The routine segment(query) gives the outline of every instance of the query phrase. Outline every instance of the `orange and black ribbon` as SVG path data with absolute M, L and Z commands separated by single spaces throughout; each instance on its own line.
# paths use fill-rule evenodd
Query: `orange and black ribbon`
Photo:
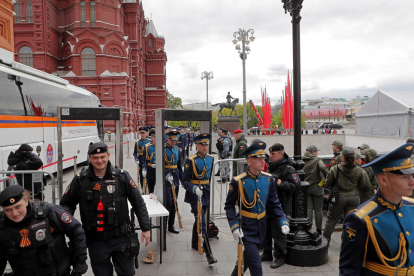
M 31 243 L 28 237 L 29 233 L 29 230 L 25 229 L 24 229 L 19 232 L 22 238 L 20 243 L 20 247 L 29 247 L 27 246 L 31 245 Z

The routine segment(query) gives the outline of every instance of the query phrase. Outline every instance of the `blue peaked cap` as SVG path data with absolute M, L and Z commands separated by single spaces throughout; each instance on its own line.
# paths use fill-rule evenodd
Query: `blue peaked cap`
M 265 153 L 264 149 L 266 149 L 266 143 L 262 141 L 257 141 L 259 142 L 254 143 L 243 152 L 242 156 L 246 158 L 253 157 L 266 157 L 266 153 Z
M 194 138 L 194 142 L 196 143 L 203 144 L 210 143 L 211 138 L 211 134 L 207 133 L 203 133 L 199 135 Z
M 375 175 L 384 172 L 395 172 L 405 174 L 414 174 L 414 170 L 412 161 L 411 156 L 413 152 L 414 148 L 414 143 L 406 143 L 393 151 L 385 155 L 383 155 L 371 162 L 362 166 L 362 168 L 368 167 L 372 168 Z

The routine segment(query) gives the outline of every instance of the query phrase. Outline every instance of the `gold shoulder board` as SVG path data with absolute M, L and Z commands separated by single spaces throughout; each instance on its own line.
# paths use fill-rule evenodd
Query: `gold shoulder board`
M 245 175 L 246 177 L 246 173 L 245 172 L 239 175 L 234 177 L 235 180 L 237 181 L 244 177 Z
M 364 217 L 374 210 L 378 206 L 376 202 L 372 201 L 367 202 L 365 205 L 360 208 L 356 210 L 355 214 L 360 218 L 362 219 Z
M 413 203 L 414 203 L 414 199 L 409 197 L 405 197 L 404 195 L 403 200 Z
M 273 176 L 271 174 L 266 172 L 262 172 L 262 174 L 268 176 Z
M 197 154 L 192 155 L 194 156 L 189 157 L 190 160 L 194 159 L 197 155 Z

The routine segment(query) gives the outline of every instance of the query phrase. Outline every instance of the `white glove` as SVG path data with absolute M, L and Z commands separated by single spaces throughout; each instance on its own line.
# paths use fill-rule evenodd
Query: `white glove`
M 290 232 L 290 230 L 289 226 L 285 225 L 282 225 L 281 228 L 281 232 L 286 235 Z
M 137 165 L 138 167 L 139 165 L 139 160 L 137 159 L 136 158 L 135 162 Z
M 202 197 L 203 193 L 201 189 L 198 187 L 195 189 L 195 193 L 198 197 Z
M 150 166 L 155 169 L 156 168 L 156 164 L 155 163 Z
M 173 184 L 174 180 L 172 175 L 170 174 L 169 173 L 166 177 L 166 180 L 172 184 Z
M 241 228 L 237 228 L 239 229 L 236 229 L 232 232 L 234 240 L 235 240 L 237 243 L 240 237 L 241 239 L 244 235 L 243 232 Z
M 142 169 L 142 174 L 145 179 L 147 175 L 147 169 L 145 168 Z

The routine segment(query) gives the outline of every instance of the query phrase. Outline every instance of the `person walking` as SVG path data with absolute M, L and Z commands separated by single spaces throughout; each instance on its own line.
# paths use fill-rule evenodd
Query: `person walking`
M 358 207 L 359 203 L 359 188 L 367 192 L 370 188 L 370 183 L 367 175 L 365 171 L 354 163 L 355 158 L 354 155 L 354 150 L 351 148 L 345 148 L 342 152 L 341 163 L 331 168 L 328 174 L 325 182 L 325 186 L 331 189 L 337 189 L 333 186 L 337 186 L 338 192 L 339 190 L 338 198 L 334 200 L 336 202 L 330 202 L 325 227 L 323 234 L 329 243 L 331 236 L 336 224 L 344 213 L 345 215 L 350 211 Z
M 41 201 L 31 203 L 29 192 L 19 185 L 11 185 L 3 190 L 0 195 L 0 204 L 2 208 L 0 215 L 0 273 L 2 276 L 8 261 L 13 271 L 12 275 L 19 276 L 65 276 L 70 274 L 70 266 L 73 266 L 72 275 L 86 274 L 88 267 L 86 263 L 87 257 L 87 252 L 85 234 L 81 224 L 61 207 Z M 69 238 L 71 246 L 71 254 L 65 240 L 66 236 Z
M 263 244 L 266 231 L 266 216 L 271 215 L 277 222 L 277 224 L 283 234 L 287 235 L 290 230 L 286 216 L 281 207 L 277 193 L 275 181 L 271 174 L 263 173 L 266 143 L 262 142 L 258 142 L 253 144 L 245 150 L 243 154 L 249 166 L 247 171 L 235 177 L 231 180 L 224 208 L 226 212 L 227 219 L 235 241 L 242 239 L 244 247 L 243 257 L 244 263 L 244 270 L 249 269 L 252 276 L 263 276 L 262 263 L 259 251 L 261 244 Z M 235 276 L 238 274 L 237 263 L 231 275 Z M 236 206 L 238 206 L 239 213 L 236 212 Z
M 328 170 L 322 160 L 318 155 L 319 149 L 315 145 L 311 145 L 306 148 L 306 151 L 302 159 L 305 164 L 303 169 L 305 174 L 305 179 L 309 184 L 307 198 L 307 207 L 308 217 L 312 224 L 313 218 L 313 212 L 315 215 L 315 223 L 318 234 L 322 234 L 323 203 L 324 199 L 324 192 L 323 183 L 328 173 Z
M 60 204 L 72 217 L 79 203 L 82 225 L 85 231 L 93 273 L 99 276 L 112 276 L 114 267 L 118 275 L 130 276 L 135 275 L 134 260 L 138 253 L 135 249 L 139 249 L 139 245 L 134 243 L 135 230 L 129 230 L 130 219 L 128 205 L 129 201 L 138 219 L 142 232 L 141 242 L 146 241 L 145 246 L 149 244 L 151 227 L 146 205 L 136 184 L 127 171 L 114 167 L 109 160 L 108 148 L 106 144 L 100 142 L 90 145 L 88 152 L 90 165 L 74 177 L 61 199 Z
M 147 136 L 148 134 L 148 128 L 144 127 L 139 128 L 139 129 L 141 137 L 136 143 L 134 149 L 133 155 L 136 163 L 139 168 L 139 179 L 141 187 L 142 190 L 143 186 L 143 182 L 144 176 L 143 178 L 142 171 L 143 167 L 145 167 L 145 156 L 143 155 L 146 144 L 150 143 L 150 141 Z
M 211 139 L 211 134 L 203 133 L 194 138 L 194 141 L 197 149 L 197 153 L 189 158 L 185 162 L 185 166 L 182 185 L 186 191 L 184 201 L 190 204 L 191 208 L 191 212 L 195 216 L 195 221 L 193 225 L 191 245 L 193 249 L 198 250 L 198 244 L 197 219 L 198 211 L 197 206 L 199 201 L 201 200 L 201 222 L 202 228 L 201 230 L 203 238 L 203 249 L 206 254 L 206 257 L 209 265 L 217 263 L 217 259 L 213 255 L 207 234 L 206 221 L 206 212 L 210 205 L 210 184 L 214 159 L 212 156 L 207 153 Z

